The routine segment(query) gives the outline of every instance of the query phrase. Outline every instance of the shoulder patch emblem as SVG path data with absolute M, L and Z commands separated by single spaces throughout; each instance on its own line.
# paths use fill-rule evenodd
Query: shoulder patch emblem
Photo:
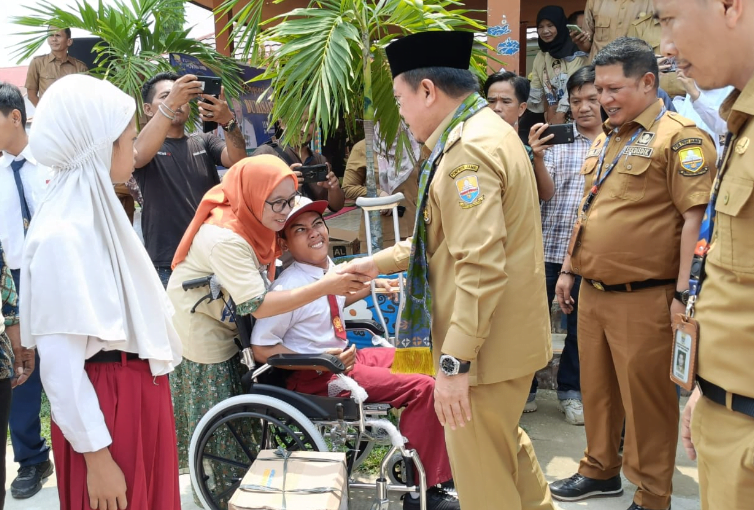
M 655 136 L 655 133 L 651 132 L 645 132 L 641 134 L 636 143 L 636 145 L 641 146 L 647 146 L 651 143 Z
M 688 138 L 680 140 L 671 147 L 673 151 L 677 152 L 684 147 L 691 145 L 695 145 L 699 146 L 702 145 L 703 141 L 701 138 Z
M 460 122 L 448 135 L 443 151 L 443 153 L 447 153 L 450 148 L 461 138 L 464 124 L 463 122 Z
M 480 188 L 477 176 L 475 175 L 470 175 L 459 179 L 455 182 L 458 193 L 461 200 L 460 204 L 461 208 L 466 209 L 477 206 L 483 201 L 484 197 L 482 194 L 480 197 Z
M 653 148 L 645 147 L 630 146 L 625 148 L 624 153 L 625 156 L 636 156 L 644 158 L 651 158 L 654 150 Z
M 690 148 L 684 149 L 679 152 L 679 158 L 681 166 L 680 173 L 685 176 L 693 176 L 702 175 L 708 171 L 708 167 L 705 167 L 705 159 L 701 147 L 694 147 Z
M 478 172 L 479 165 L 475 164 L 464 164 L 459 166 L 454 169 L 449 173 L 449 178 L 453 179 L 461 173 L 467 171 Z

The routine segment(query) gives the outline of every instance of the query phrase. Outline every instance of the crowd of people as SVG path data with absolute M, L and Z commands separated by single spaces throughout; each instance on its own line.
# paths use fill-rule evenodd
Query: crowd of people
M 670 510 L 678 435 L 692 460 L 698 458 L 702 510 L 748 508 L 754 494 L 754 394 L 749 383 L 754 331 L 749 320 L 754 176 L 749 159 L 754 66 L 745 53 L 726 50 L 754 44 L 754 4 L 749 0 L 587 0 L 585 10 L 568 16 L 559 6 L 547 6 L 537 14 L 538 51 L 530 80 L 504 70 L 490 75 L 482 86 L 469 68 L 474 35 L 469 32 L 419 32 L 386 46 L 396 99 L 410 140 L 404 151 L 358 142 L 350 153 L 342 188 L 325 157 L 309 147 L 315 126 L 304 117 L 300 147 L 264 144 L 249 158 L 236 118 L 224 98 L 204 94 L 196 76 L 161 73 L 146 80 L 141 92 L 147 124 L 137 131 L 134 99 L 107 82 L 82 74 L 81 63 L 67 55 L 71 31 L 50 29 L 50 54 L 33 60 L 26 85 L 37 108 L 29 135 L 23 97 L 16 87 L 0 82 L 0 281 L 3 323 L 0 327 L 0 429 L 9 429 L 19 473 L 10 486 L 13 498 L 31 498 L 55 469 L 62 509 L 180 509 L 178 475 L 187 471 L 189 442 L 199 420 L 213 406 L 242 392 L 236 316 L 256 319 L 250 340 L 258 363 L 277 353 L 331 354 L 375 401 L 402 407 L 401 430 L 426 466 L 430 510 L 483 509 L 554 510 L 554 502 L 622 495 L 621 471 L 637 488 L 629 510 Z M 559 407 L 568 423 L 584 426 L 587 448 L 574 476 L 547 484 L 520 416 L 537 410 L 537 372 L 552 359 L 550 307 L 555 299 L 566 317 L 567 330 L 557 378 Z M 399 238 L 387 236 L 383 251 L 336 266 L 330 258 L 325 212 L 365 194 L 366 154 L 377 152 L 379 195 L 403 192 Z M 343 325 L 344 307 L 368 295 L 370 281 L 407 270 L 406 302 L 397 349 L 349 347 Z M 317 367 L 299 368 L 286 377 L 287 389 L 326 396 L 333 376 Z M 234 308 L 220 300 L 201 301 L 204 289 L 183 289 L 182 282 L 213 274 Z M 201 120 L 216 123 L 224 134 L 186 134 L 190 101 L 199 98 Z M 52 449 L 41 436 L 39 413 L 43 387 L 52 409 Z M 301 165 L 328 164 L 325 181 L 305 182 Z M 136 200 L 142 203 L 143 245 L 128 217 Z M 693 390 L 681 418 L 678 383 Z M 404 495 L 403 509 L 419 508 L 418 493 Z M 0 471 L 0 510 L 4 497 L 4 462 Z M 706 31 L 716 35 L 703 41 L 694 35 Z M 458 496 L 444 489 L 452 481 Z

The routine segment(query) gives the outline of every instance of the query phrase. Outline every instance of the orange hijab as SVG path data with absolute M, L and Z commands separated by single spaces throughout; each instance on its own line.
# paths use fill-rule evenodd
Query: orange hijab
M 265 202 L 275 188 L 285 179 L 289 178 L 298 184 L 294 174 L 283 161 L 276 156 L 268 155 L 260 155 L 243 159 L 231 167 L 225 175 L 221 184 L 216 185 L 206 193 L 198 207 L 194 218 L 187 229 L 178 247 L 172 262 L 173 269 L 186 258 L 196 233 L 203 224 L 209 224 L 232 230 L 248 242 L 262 265 L 270 265 L 269 273 L 270 278 L 274 277 L 274 262 L 282 253 L 277 243 L 276 233 L 263 225 L 261 219 Z

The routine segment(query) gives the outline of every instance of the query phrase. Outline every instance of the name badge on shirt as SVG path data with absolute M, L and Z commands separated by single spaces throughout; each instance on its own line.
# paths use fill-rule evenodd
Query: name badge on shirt
M 675 314 L 672 322 L 673 338 L 672 352 L 670 372 L 670 377 L 672 381 L 681 387 L 689 391 L 693 390 L 694 385 L 696 378 L 696 361 L 698 341 L 699 325 L 695 319 L 688 317 L 683 313 Z

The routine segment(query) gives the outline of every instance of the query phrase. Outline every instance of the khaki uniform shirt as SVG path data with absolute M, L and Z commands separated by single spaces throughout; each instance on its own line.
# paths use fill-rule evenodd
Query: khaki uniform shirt
M 734 134 L 724 168 L 726 168 L 716 204 L 716 219 L 711 246 L 706 263 L 706 277 L 703 281 L 695 316 L 700 324 L 700 336 L 698 356 L 698 372 L 701 377 L 733 393 L 754 397 L 751 373 L 754 366 L 754 270 L 754 145 L 754 124 L 750 121 L 754 114 L 754 80 L 752 78 L 742 92 L 734 91 L 721 108 L 721 115 L 728 120 L 729 130 Z
M 366 144 L 363 140 L 355 144 L 348 159 L 343 180 L 343 190 L 347 199 L 353 200 L 366 195 L 367 191 L 365 184 L 366 180 Z M 417 163 L 413 171 L 399 187 L 395 189 L 394 193 L 403 192 L 405 199 L 400 203 L 405 209 L 403 216 L 399 218 L 399 233 L 402 240 L 412 235 L 415 222 L 418 187 L 419 164 Z M 395 240 L 393 216 L 382 216 L 383 247 L 388 247 L 394 244 Z M 362 252 L 366 252 L 366 236 L 363 213 L 362 213 L 359 237 Z M 375 177 L 379 185 L 378 170 Z
M 67 75 L 87 72 L 88 68 L 83 62 L 69 55 L 63 60 L 57 59 L 54 54 L 50 54 L 34 57 L 28 69 L 25 87 L 28 90 L 36 90 L 40 98 L 47 89 L 54 81 Z
M 537 188 L 528 155 L 516 132 L 489 108 L 484 108 L 455 129 L 450 135 L 430 186 L 424 217 L 427 229 L 427 258 L 429 266 L 429 281 L 433 299 L 432 320 L 433 357 L 437 368 L 441 353 L 472 361 L 470 377 L 471 384 L 489 384 L 527 376 L 544 367 L 552 356 L 548 308 L 546 302 L 543 249 Z M 411 243 L 410 239 L 375 255 L 375 261 L 383 273 L 395 272 L 407 269 Z M 427 148 L 433 148 L 452 119 L 452 112 L 438 127 L 426 143 Z
M 585 25 L 587 29 L 593 36 L 592 46 L 589 60 L 592 61 L 597 53 L 606 45 L 619 37 L 626 36 L 633 21 L 654 12 L 652 0 L 587 0 L 585 11 Z
M 655 19 L 653 14 L 647 14 L 632 23 L 627 34 L 630 37 L 636 37 L 641 39 L 648 43 L 653 49 L 656 55 L 661 55 L 661 26 L 659 20 Z M 672 97 L 685 96 L 687 92 L 677 78 L 677 72 L 672 72 L 660 73 L 660 87 Z
M 181 284 L 185 281 L 216 274 L 226 300 L 230 295 L 237 306 L 237 312 L 251 302 L 257 302 L 257 308 L 266 293 L 266 285 L 256 256 L 251 246 L 238 234 L 228 229 L 213 225 L 205 224 L 200 227 L 184 261 L 177 265 L 170 279 L 166 291 L 175 309 L 173 324 L 183 344 L 183 357 L 197 363 L 218 363 L 226 361 L 239 351 L 233 339 L 237 336 L 237 326 L 223 300 L 203 301 L 192 314 L 191 309 L 209 290 L 207 286 L 184 291 Z
M 633 120 L 621 126 L 610 142 L 604 160 L 604 172 L 636 131 L 642 126 L 646 130 L 627 150 L 603 184 L 584 219 L 582 211 L 584 202 L 578 207 L 582 221 L 580 240 L 575 246 L 571 261 L 574 273 L 610 285 L 636 282 L 652 279 L 677 279 L 679 270 L 681 233 L 684 222 L 682 214 L 694 206 L 706 205 L 715 173 L 716 149 L 709 136 L 687 119 L 668 111 L 657 121 L 663 102 L 659 100 Z M 604 127 L 605 133 L 597 138 L 588 153 L 581 171 L 585 176 L 585 194 L 595 184 L 599 157 L 607 135 L 612 129 L 607 122 Z

